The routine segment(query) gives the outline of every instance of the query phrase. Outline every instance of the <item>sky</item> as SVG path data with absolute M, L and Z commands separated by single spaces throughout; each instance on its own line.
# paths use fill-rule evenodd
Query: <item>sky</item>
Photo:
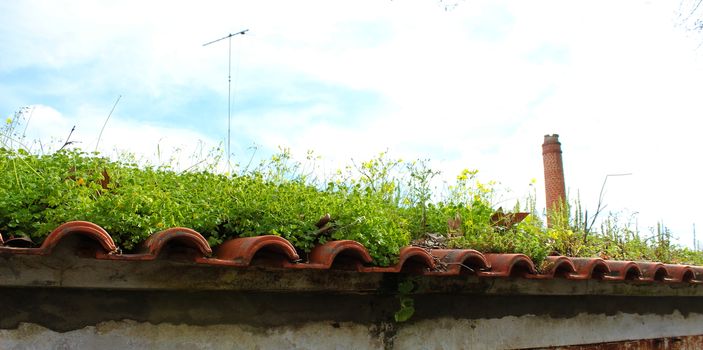
M 545 206 L 541 146 L 545 134 L 560 134 L 568 193 L 592 213 L 596 210 L 601 188 L 608 174 L 632 174 L 608 178 L 602 198 L 606 208 L 635 223 L 643 234 L 662 220 L 684 245 L 692 246 L 694 223 L 703 236 L 701 168 L 701 82 L 703 78 L 702 36 L 685 30 L 686 1 L 438 1 L 202 1 L 196 2 L 136 1 L 23 1 L 0 1 L 0 116 L 6 119 L 25 106 L 26 139 L 42 140 L 42 148 L 63 143 L 74 125 L 73 146 L 113 155 L 124 150 L 155 161 L 172 158 L 188 167 L 189 155 L 227 144 L 228 112 L 228 84 L 231 89 L 231 153 L 234 161 L 246 162 L 255 147 L 257 156 L 270 155 L 283 145 L 301 159 L 309 149 L 322 157 L 323 169 L 333 169 L 387 150 L 392 157 L 407 159 L 431 159 L 431 167 L 441 171 L 440 181 L 453 179 L 463 168 L 478 169 L 481 181 L 498 180 L 501 193 L 494 206 L 508 207 L 534 190 L 539 205 Z M 228 39 L 203 47 L 208 42 L 245 29 L 248 33 L 231 37 L 231 61 Z

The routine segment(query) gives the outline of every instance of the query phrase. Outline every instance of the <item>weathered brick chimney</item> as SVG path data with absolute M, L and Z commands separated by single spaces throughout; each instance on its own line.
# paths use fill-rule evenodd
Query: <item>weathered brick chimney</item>
M 550 212 L 552 212 L 559 203 L 565 203 L 566 197 L 564 174 L 563 169 L 561 145 L 558 139 L 558 134 L 544 135 L 544 142 L 542 146 L 543 152 L 543 158 L 545 183 L 547 218 L 548 226 L 551 226 Z

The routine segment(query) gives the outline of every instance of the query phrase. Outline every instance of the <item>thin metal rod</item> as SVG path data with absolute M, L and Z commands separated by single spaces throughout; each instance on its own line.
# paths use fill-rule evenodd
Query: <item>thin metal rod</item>
M 228 117 L 227 140 L 227 145 L 226 149 L 227 155 L 227 168 L 229 172 L 231 165 L 230 159 L 231 155 L 231 38 L 236 35 L 241 35 L 245 34 L 250 29 L 246 29 L 239 32 L 231 33 L 226 36 L 216 40 L 203 44 L 205 46 L 218 42 L 225 39 L 228 39 L 228 104 Z
M 110 118 L 116 107 L 122 96 L 123 95 L 119 95 L 114 104 L 103 125 L 100 131 L 95 147 L 95 152 L 97 152 L 99 143 L 101 139 L 104 130 Z
M 229 44 L 228 65 L 228 117 L 227 140 L 227 168 L 229 172 L 231 165 L 230 159 L 231 153 L 231 35 L 228 40 Z
M 246 34 L 247 31 L 249 31 L 249 29 L 246 29 L 239 32 L 229 34 L 226 36 L 216 40 L 203 44 L 203 46 L 206 46 L 220 41 L 225 39 L 230 38 L 233 36 L 243 34 L 241 35 Z

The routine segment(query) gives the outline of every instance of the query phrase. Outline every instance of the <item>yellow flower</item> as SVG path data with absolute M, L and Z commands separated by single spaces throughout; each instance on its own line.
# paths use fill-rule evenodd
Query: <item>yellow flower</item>
M 6 124 L 10 124 L 12 123 L 12 119 L 13 118 L 9 117 L 6 119 Z
M 83 185 L 85 184 L 85 180 L 82 178 L 80 178 L 76 181 L 78 185 Z

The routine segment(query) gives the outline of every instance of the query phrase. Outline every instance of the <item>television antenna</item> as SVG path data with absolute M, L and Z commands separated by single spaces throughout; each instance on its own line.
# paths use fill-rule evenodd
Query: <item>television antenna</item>
M 228 39 L 229 50 L 228 53 L 228 117 L 227 140 L 227 168 L 229 172 L 231 165 L 230 161 L 231 149 L 231 39 L 233 36 L 246 34 L 250 29 L 246 29 L 235 33 L 231 33 L 223 37 L 209 42 L 202 45 L 203 47 L 212 44 L 216 43 L 223 40 Z

